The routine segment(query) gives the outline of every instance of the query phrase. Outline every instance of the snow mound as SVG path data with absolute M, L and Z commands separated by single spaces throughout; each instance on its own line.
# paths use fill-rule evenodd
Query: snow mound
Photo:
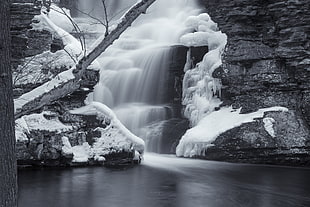
M 53 113 L 46 111 L 41 112 L 43 113 L 35 113 L 30 115 L 26 115 L 16 120 L 15 123 L 16 140 L 19 141 L 23 141 L 28 140 L 27 136 L 31 131 L 36 130 L 54 131 L 59 132 L 65 132 L 73 129 L 73 127 L 71 126 L 65 125 L 59 121 L 60 120 L 56 117 L 51 118 L 47 119 L 44 115 L 50 115 Z
M 185 134 L 181 139 L 177 147 L 176 152 L 177 156 L 189 157 L 205 155 L 207 147 L 212 146 L 212 142 L 221 134 L 225 132 L 230 129 L 237 127 L 243 124 L 255 121 L 255 119 L 263 117 L 265 112 L 274 111 L 287 112 L 289 109 L 282 107 L 276 107 L 264 108 L 252 113 L 246 114 L 240 114 L 241 108 L 237 109 L 232 109 L 232 107 L 226 107 L 219 110 L 220 111 L 215 111 L 206 116 L 194 127 L 188 130 Z

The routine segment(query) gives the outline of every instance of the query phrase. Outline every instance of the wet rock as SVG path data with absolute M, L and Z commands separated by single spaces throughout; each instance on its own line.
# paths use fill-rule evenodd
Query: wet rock
M 188 128 L 189 130 L 189 122 L 187 119 L 181 118 L 172 118 L 174 119 L 167 120 L 164 125 L 163 128 L 162 137 L 162 141 L 160 149 L 161 149 L 160 153 L 167 154 L 175 154 L 177 144 L 181 138 L 185 133 Z

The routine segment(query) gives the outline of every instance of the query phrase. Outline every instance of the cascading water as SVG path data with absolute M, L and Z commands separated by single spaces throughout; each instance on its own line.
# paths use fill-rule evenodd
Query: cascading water
M 100 74 L 100 81 L 96 86 L 93 93 L 88 96 L 89 101 L 98 101 L 104 103 L 114 110 L 118 117 L 128 129 L 146 141 L 147 150 L 158 151 L 156 140 L 160 139 L 162 127 L 162 122 L 167 119 L 173 114 L 172 109 L 165 103 L 164 96 L 164 84 L 167 79 L 167 72 L 171 55 L 171 46 L 179 44 L 179 38 L 186 32 L 185 20 L 191 15 L 197 15 L 200 11 L 196 1 L 180 0 L 159 0 L 147 10 L 147 14 L 140 16 L 129 29 L 122 34 L 120 38 L 97 59 L 101 67 Z M 128 6 L 128 2 L 124 1 L 119 1 L 117 10 L 114 4 L 113 11 L 122 10 Z M 149 142 L 147 136 L 151 139 Z

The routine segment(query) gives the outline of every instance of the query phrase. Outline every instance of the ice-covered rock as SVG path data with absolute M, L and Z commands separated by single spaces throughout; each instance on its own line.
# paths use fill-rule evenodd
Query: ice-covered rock
M 213 71 L 222 64 L 221 57 L 227 41 L 226 35 L 218 31 L 216 24 L 211 19 L 208 14 L 204 13 L 197 16 L 190 16 L 185 23 L 191 29 L 195 31 L 192 33 L 184 34 L 180 39 L 181 43 L 188 47 L 195 46 L 209 46 L 209 52 L 205 54 L 202 61 L 197 64 L 195 68 L 190 69 L 191 64 L 189 63 L 190 59 L 188 58 L 190 54 L 187 55 L 187 63 L 185 67 L 186 72 L 183 81 L 183 102 L 182 104 L 186 106 L 184 115 L 190 120 L 192 126 L 194 126 L 205 116 L 213 111 L 215 107 L 219 106 L 221 102 L 218 96 L 221 86 L 221 84 L 219 80 L 212 77 Z

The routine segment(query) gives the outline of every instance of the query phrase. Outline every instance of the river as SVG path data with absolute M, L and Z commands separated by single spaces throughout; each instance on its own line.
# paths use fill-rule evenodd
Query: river
M 262 165 L 240 164 L 179 158 L 172 155 L 146 154 L 144 160 L 141 165 L 127 169 L 113 169 L 101 167 L 60 169 L 24 170 L 20 170 L 18 175 L 19 181 L 19 207 L 126 207 L 198 207 L 202 206 L 213 207 L 242 206 L 252 206 L 269 207 L 274 206 L 285 207 L 310 206 L 310 169 L 304 168 L 281 167 Z

